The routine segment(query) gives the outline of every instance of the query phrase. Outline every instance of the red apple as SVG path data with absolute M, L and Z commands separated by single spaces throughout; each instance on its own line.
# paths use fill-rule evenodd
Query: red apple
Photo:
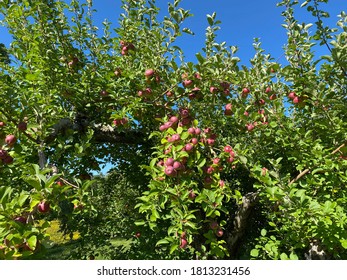
M 174 160 L 173 158 L 167 158 L 164 164 L 166 165 L 164 166 L 173 166 Z
M 5 126 L 5 123 L 2 121 L 0 121 L 0 128 Z
M 38 205 L 38 211 L 42 213 L 46 213 L 49 212 L 50 208 L 50 204 L 46 201 L 41 201 Z
M 152 69 L 147 69 L 145 72 L 145 76 L 148 78 L 152 77 L 154 75 L 155 71 Z
M 232 147 L 229 145 L 228 145 L 224 147 L 224 152 L 230 153 L 232 151 Z
M 293 100 L 296 96 L 296 93 L 295 92 L 291 92 L 288 94 L 288 98 Z
M 242 91 L 242 96 L 241 94 L 242 98 L 246 98 L 247 96 L 250 92 L 251 91 L 247 88 L 243 88 Z
M 8 156 L 8 152 L 6 150 L 0 149 L 0 159 L 4 159 Z
M 250 123 L 252 124 L 247 124 L 246 127 L 248 131 L 252 131 L 255 127 L 254 124 Z
M 180 135 L 178 134 L 173 134 L 172 136 L 172 140 L 175 141 L 179 141 L 180 139 Z
M 7 135 L 5 139 L 5 142 L 9 145 L 14 145 L 17 139 L 16 138 L 14 135 Z
M 269 98 L 270 100 L 274 100 L 278 97 L 277 96 L 276 94 L 272 94 Z
M 20 217 L 17 217 L 13 220 L 19 222 L 23 224 L 26 224 L 27 223 L 27 219 L 24 217 L 22 216 L 18 216 Z
M 176 161 L 173 163 L 173 167 L 175 170 L 179 170 L 182 169 L 182 164 L 180 162 Z
M 196 138 L 192 138 L 191 141 L 192 144 L 195 145 L 198 143 L 198 139 Z
M 61 187 L 65 185 L 63 181 L 59 180 L 56 182 L 57 185 Z
M 233 104 L 229 103 L 227 105 L 226 103 L 225 109 L 228 110 L 232 110 L 232 105 Z
M 188 133 L 191 134 L 195 134 L 195 128 L 191 127 L 189 128 L 188 129 Z
M 199 128 L 195 128 L 195 134 L 198 135 L 201 133 L 201 129 Z
M 177 173 L 173 166 L 168 166 L 164 169 L 166 170 L 164 171 L 166 175 L 172 177 L 170 176 L 175 176 Z
M 207 140 L 207 144 L 212 146 L 213 144 L 214 146 L 215 140 L 216 139 L 209 138 Z
M 19 131 L 26 131 L 27 129 L 27 123 L 25 122 L 20 122 L 17 127 Z
M 293 98 L 293 103 L 296 104 L 301 103 L 301 101 L 300 97 L 296 96 Z
M 192 150 L 193 149 L 193 145 L 189 143 L 187 144 L 186 144 L 184 148 L 186 152 L 187 151 L 188 152 Z
M 179 119 L 178 118 L 177 116 L 172 116 L 169 121 L 172 123 L 177 123 Z
M 271 87 L 268 87 L 265 89 L 265 93 L 271 93 L 272 91 Z
M 214 94 L 218 92 L 218 88 L 213 86 L 210 87 L 210 91 L 213 95 Z
M 182 109 L 181 108 L 180 113 L 182 117 L 182 118 L 186 118 L 189 117 L 189 110 L 187 109 Z
M 12 156 L 8 155 L 3 159 L 2 160 L 4 164 L 9 164 L 13 163 L 13 159 L 14 160 Z
M 140 238 L 141 237 L 141 233 L 140 232 L 136 232 L 135 237 Z
M 100 95 L 103 97 L 105 97 L 109 95 L 109 94 L 106 90 L 102 90 L 101 92 L 100 90 Z
M 222 237 L 224 233 L 222 229 L 217 229 L 216 232 L 216 236 L 218 237 Z
M 166 94 L 167 97 L 171 97 L 175 95 L 174 94 L 172 91 L 167 91 Z
M 187 247 L 188 243 L 186 239 L 185 238 L 181 238 L 180 241 L 180 248 L 183 249 Z
M 219 225 L 216 221 L 212 221 L 210 224 L 210 227 L 212 230 L 216 230 L 219 226 Z
M 185 80 L 182 82 L 183 86 L 187 88 L 187 87 L 191 87 L 193 85 L 193 81 L 191 80 Z

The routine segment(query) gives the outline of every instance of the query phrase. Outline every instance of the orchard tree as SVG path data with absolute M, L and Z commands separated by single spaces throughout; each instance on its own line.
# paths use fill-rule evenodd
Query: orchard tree
M 93 23 L 93 1 L 26 0 L 20 1 L 5 0 L 0 3 L 3 22 L 13 38 L 10 48 L 0 47 L 0 162 L 0 259 L 43 258 L 50 239 L 46 232 L 50 220 L 59 219 L 66 235 L 78 230 L 82 244 L 73 257 L 86 258 L 101 250 L 106 258 L 220 259 L 252 258 L 257 259 L 346 259 L 347 239 L 347 146 L 347 116 L 346 111 L 347 99 L 347 15 L 342 11 L 335 29 L 323 23 L 329 15 L 321 7 L 327 0 L 296 1 L 286 0 L 279 3 L 288 39 L 283 51 L 286 61 L 282 66 L 262 49 L 259 39 L 254 41 L 255 54 L 247 68 L 237 56 L 237 48 L 216 40 L 216 32 L 221 28 L 215 13 L 207 16 L 205 47 L 196 53 L 196 62 L 185 61 L 184 51 L 175 42 L 183 33 L 194 34 L 183 22 L 192 14 L 180 7 L 180 0 L 168 4 L 168 10 L 162 22 L 157 18 L 159 10 L 154 0 L 122 0 L 123 12 L 115 29 L 109 21 L 104 21 L 102 34 Z M 313 23 L 301 23 L 294 17 L 294 9 L 304 8 L 317 20 Z M 130 239 L 130 249 L 113 251 L 111 241 L 116 236 Z M 104 164 L 113 164 L 113 168 L 106 177 L 94 177 Z M 327 53 L 319 58 L 313 55 L 318 45 Z

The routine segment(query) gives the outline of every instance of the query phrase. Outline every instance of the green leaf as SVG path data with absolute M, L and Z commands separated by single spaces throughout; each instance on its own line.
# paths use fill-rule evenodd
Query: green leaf
M 341 239 L 340 241 L 341 245 L 344 249 L 347 249 L 347 239 Z
M 241 155 L 239 155 L 239 158 L 241 162 L 242 163 L 246 165 L 247 163 L 247 158 Z
M 281 253 L 280 258 L 282 260 L 288 260 L 288 258 L 287 254 L 283 253 Z
M 173 244 L 170 249 L 170 254 L 174 254 L 172 253 L 177 250 L 179 246 L 180 245 L 174 244 Z
M 34 235 L 30 237 L 27 241 L 27 243 L 29 247 L 31 250 L 35 250 L 36 249 L 37 241 L 37 236 Z
M 138 226 L 142 226 L 146 224 L 147 223 L 143 220 L 138 220 L 140 221 L 135 221 L 135 225 Z
M 257 249 L 252 249 L 250 253 L 251 256 L 254 257 L 258 257 L 259 255 L 259 250 Z
M 159 240 L 156 244 L 156 246 L 162 245 L 165 244 L 169 244 L 170 242 L 169 241 L 165 239 L 163 239 Z
M 18 199 L 18 204 L 21 208 L 23 206 L 27 199 L 28 199 L 29 195 L 25 193 L 21 193 L 21 194 Z

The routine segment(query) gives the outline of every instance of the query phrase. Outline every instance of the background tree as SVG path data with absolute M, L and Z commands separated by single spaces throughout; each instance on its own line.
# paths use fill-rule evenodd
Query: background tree
M 286 64 L 281 65 L 264 52 L 259 41 L 254 41 L 255 54 L 249 67 L 240 64 L 236 47 L 217 42 L 215 33 L 220 27 L 215 13 L 207 16 L 206 45 L 196 56 L 197 63 L 185 61 L 184 51 L 174 44 L 179 35 L 193 32 L 182 25 L 191 13 L 179 7 L 180 1 L 168 4 L 168 12 L 163 21 L 157 20 L 158 10 L 154 1 L 122 1 L 124 12 L 114 33 L 109 22 L 105 21 L 102 36 L 93 24 L 92 1 L 30 1 L 1 1 L 0 8 L 5 24 L 14 39 L 8 51 L 1 47 L 0 137 L 1 141 L 0 236 L 4 241 L 0 248 L 0 258 L 42 258 L 48 241 L 45 231 L 51 219 L 58 218 L 66 235 L 76 230 L 81 234 L 80 246 L 70 257 L 85 258 L 102 252 L 104 258 L 220 259 L 233 258 L 285 259 L 324 258 L 345 259 L 347 244 L 346 221 L 346 109 L 346 14 L 342 11 L 336 29 L 324 26 L 323 19 L 329 15 L 319 7 L 320 0 L 301 2 L 317 20 L 316 25 L 298 22 L 293 15 L 299 1 L 281 1 L 288 38 L 285 48 Z M 92 177 L 104 163 L 112 163 L 115 168 L 105 177 Z M 327 54 L 318 58 L 314 56 L 313 47 L 317 44 L 326 45 Z M 128 238 L 128 245 L 113 250 L 116 237 Z

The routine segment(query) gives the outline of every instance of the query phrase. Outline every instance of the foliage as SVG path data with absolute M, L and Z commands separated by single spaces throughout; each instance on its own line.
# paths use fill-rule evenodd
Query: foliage
M 314 23 L 299 23 L 294 15 L 294 9 L 300 8 L 299 1 L 285 0 L 277 4 L 283 9 L 284 26 L 288 37 L 284 52 L 287 62 L 282 66 L 263 50 L 258 39 L 254 41 L 255 54 L 249 67 L 242 65 L 237 55 L 237 47 L 216 42 L 216 31 L 221 27 L 215 13 L 208 15 L 205 46 L 196 56 L 196 62 L 185 61 L 184 50 L 174 43 L 183 33 L 194 34 L 183 25 L 190 13 L 182 8 L 179 0 L 169 3 L 165 19 L 159 22 L 155 1 L 122 1 L 123 12 L 115 29 L 108 20 L 103 23 L 103 34 L 94 26 L 92 1 L 23 1 L 0 1 L 0 11 L 4 18 L 3 23 L 14 37 L 10 48 L 0 47 L 0 97 L 2 101 L 0 109 L 0 240 L 4 240 L 0 248 L 0 259 L 42 258 L 49 243 L 47 231 L 50 221 L 59 219 L 62 233 L 70 235 L 78 231 L 80 238 L 67 257 L 82 259 L 98 257 L 109 259 L 227 259 L 245 258 L 266 259 L 302 259 L 314 257 L 313 248 L 324 258 L 345 259 L 347 244 L 346 190 L 347 174 L 346 120 L 347 16 L 342 11 L 336 28 L 324 27 L 324 18 L 329 16 L 321 7 L 327 0 L 303 1 L 301 5 L 318 20 Z M 313 50 L 318 44 L 327 50 L 326 55 L 316 58 Z M 114 167 L 106 176 L 96 175 L 106 163 Z

